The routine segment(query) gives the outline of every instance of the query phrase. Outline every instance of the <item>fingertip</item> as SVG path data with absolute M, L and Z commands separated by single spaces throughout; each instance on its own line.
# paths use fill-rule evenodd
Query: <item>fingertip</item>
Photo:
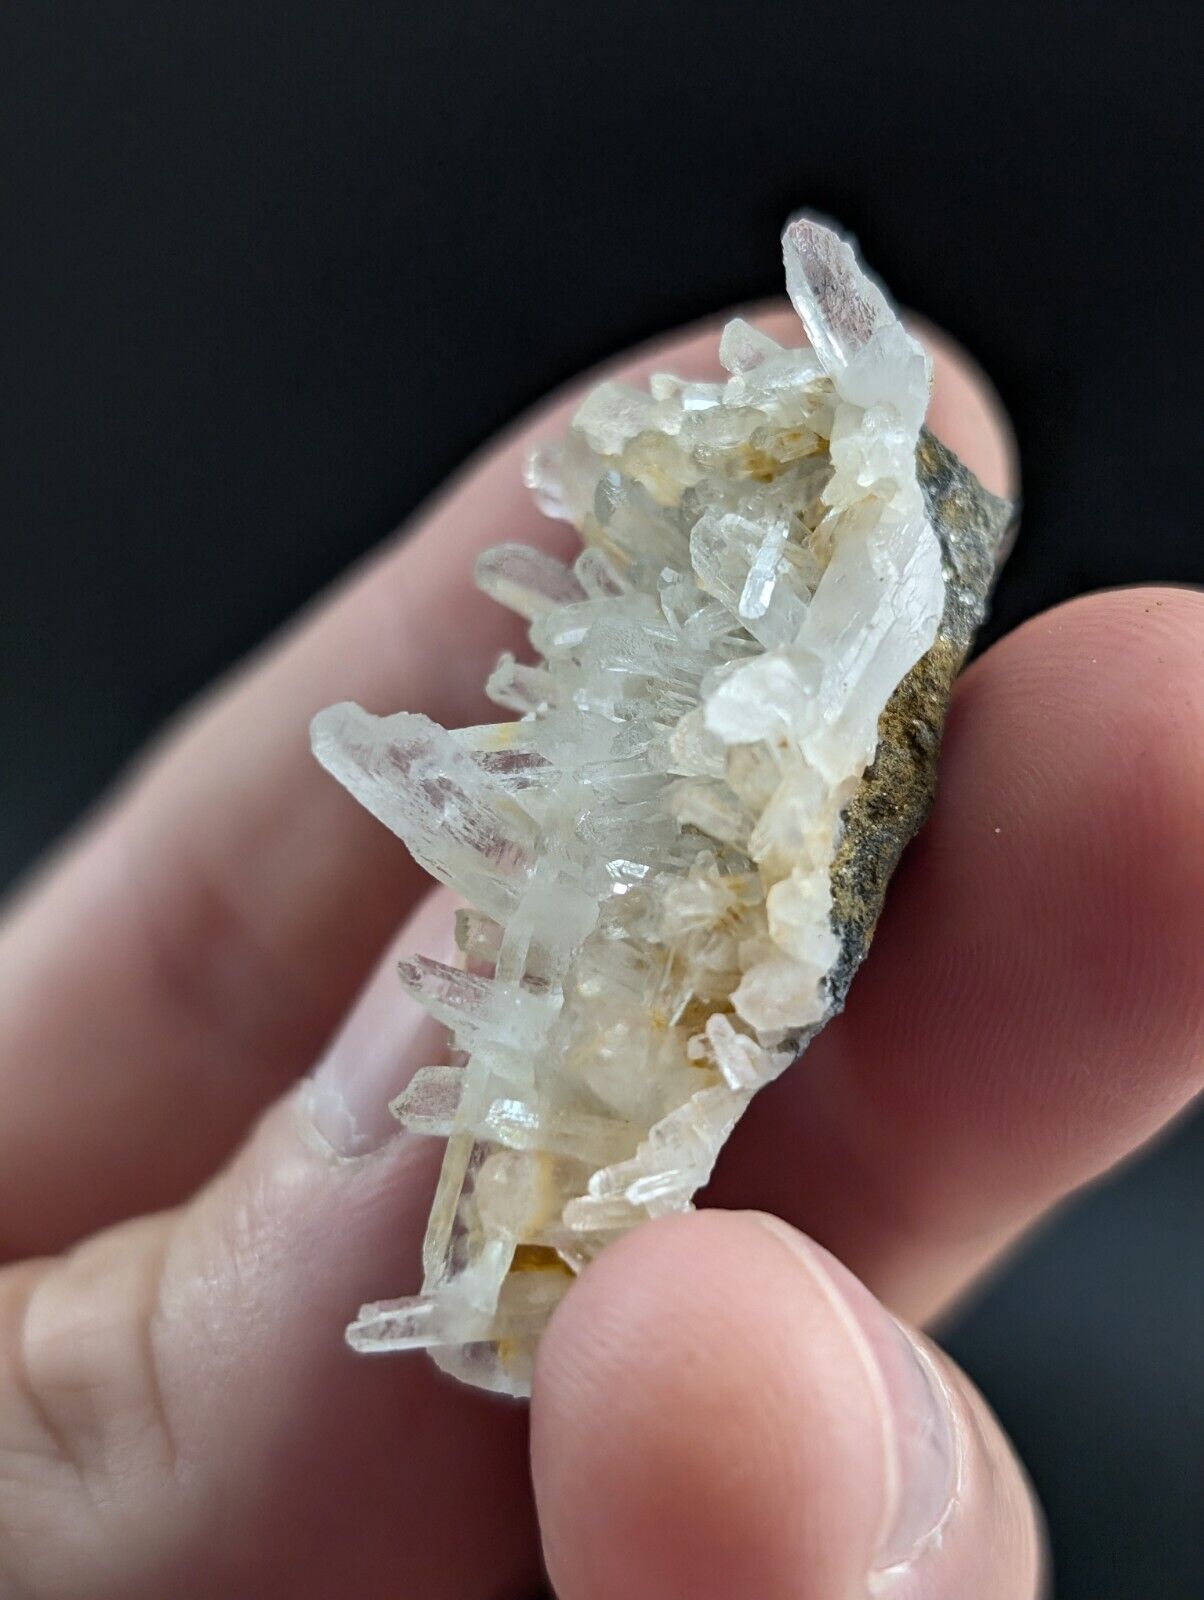
M 874 1214 L 892 1219 L 897 1265 L 874 1281 L 915 1312 L 931 1312 L 927 1286 L 916 1301 L 899 1288 L 919 1241 L 964 1278 L 963 1246 L 972 1257 L 1132 1151 L 1178 1111 L 1202 1085 L 1204 1023 L 1204 595 L 1150 587 L 1085 596 L 1029 621 L 973 663 L 954 693 L 934 814 L 900 869 L 853 1005 L 817 1046 L 807 1084 L 837 1115 L 856 1107 L 859 1163 L 879 1183 Z M 872 1259 L 850 1248 L 847 1205 L 823 1232 L 868 1271 Z M 838 1087 L 846 1069 L 857 1082 L 855 1095 Z
M 997 1423 L 964 1376 L 926 1342 L 900 1325 L 837 1260 L 777 1219 L 757 1213 L 706 1212 L 650 1223 L 608 1249 L 570 1292 L 545 1334 L 538 1359 L 532 1417 L 533 1473 L 548 1572 L 559 1600 L 604 1600 L 627 1594 L 645 1600 L 734 1600 L 830 1600 L 836 1595 L 923 1594 L 935 1600 L 1032 1600 L 1040 1572 L 1040 1537 L 1027 1481 Z
M 1099 1164 L 1125 1154 L 1200 1087 L 1204 1056 L 1199 1047 L 1204 1009 L 1204 594 L 1152 585 L 1082 596 L 1028 622 L 970 668 L 950 720 L 950 760 L 945 773 L 948 827 L 962 832 L 963 868 L 973 849 L 985 865 L 994 844 L 1011 871 L 992 901 L 1017 939 L 1024 919 L 1041 910 L 1040 940 L 1049 976 L 1060 983 L 1060 1019 L 1067 1028 L 1065 1059 L 1094 1059 L 1096 1089 L 1056 1074 L 1048 1085 L 1078 1095 L 1080 1134 L 1089 1135 L 1091 1109 L 1098 1109 Z M 1117 1083 L 1124 1083 L 1128 1117 L 1117 1116 Z
M 563 1600 L 630 1594 L 653 1600 L 689 1593 L 695 1600 L 756 1594 L 761 1600 L 841 1594 L 870 1567 L 887 1488 L 879 1401 L 848 1323 L 814 1277 L 797 1267 L 770 1228 L 753 1215 L 708 1212 L 651 1223 L 618 1242 L 590 1267 L 559 1310 L 541 1343 L 532 1415 L 533 1470 L 549 1574 Z

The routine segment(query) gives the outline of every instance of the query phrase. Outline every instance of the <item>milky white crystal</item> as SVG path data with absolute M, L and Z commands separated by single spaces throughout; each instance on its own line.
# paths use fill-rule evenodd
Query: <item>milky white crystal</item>
M 787 283 L 809 345 L 785 349 L 738 318 L 721 335 L 722 383 L 654 376 L 647 391 L 605 382 L 585 398 L 564 441 L 535 453 L 528 476 L 541 508 L 578 528 L 584 549 L 571 568 L 536 550 L 506 544 L 480 557 L 478 585 L 528 620 L 537 666 L 504 657 L 488 682 L 490 698 L 519 719 L 448 732 L 420 715 L 371 716 L 351 704 L 332 708 L 314 722 L 317 757 L 405 842 L 419 864 L 470 902 L 457 927 L 466 971 L 417 955 L 401 965 L 402 983 L 452 1030 L 456 1064 L 422 1067 L 392 1108 L 408 1129 L 449 1139 L 424 1250 L 422 1293 L 364 1307 L 348 1336 L 359 1350 L 429 1348 L 444 1368 L 483 1387 L 527 1393 L 537 1335 L 574 1275 L 614 1237 L 645 1219 L 687 1209 L 752 1095 L 784 1069 L 839 1001 L 832 980 L 840 952 L 831 881 L 845 811 L 874 756 L 880 716 L 895 689 L 935 641 L 946 599 L 941 547 L 926 510 L 915 462 L 931 377 L 928 359 L 837 233 L 801 217 L 783 235 Z

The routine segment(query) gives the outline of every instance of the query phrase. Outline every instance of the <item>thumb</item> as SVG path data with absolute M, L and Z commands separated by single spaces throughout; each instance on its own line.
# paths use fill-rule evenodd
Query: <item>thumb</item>
M 57 1259 L 25 1263 L 0 1273 L 0 1600 L 231 1600 L 411 1594 L 434 1600 L 528 1592 L 538 1579 L 522 1410 L 446 1381 L 426 1359 L 367 1362 L 347 1350 L 341 1330 L 362 1300 L 410 1286 L 441 1154 L 440 1144 L 388 1128 L 379 1109 L 428 1056 L 433 1042 L 398 994 L 390 960 L 348 1021 L 318 1074 L 269 1111 L 230 1165 L 184 1208 L 112 1227 Z M 432 900 L 430 931 L 411 925 L 398 947 L 429 947 L 449 908 Z
M 963 1374 L 921 1337 L 901 1327 L 836 1259 L 776 1219 L 753 1213 L 706 1212 L 655 1223 L 618 1242 L 591 1266 L 560 1307 L 541 1344 L 531 1418 L 534 1478 L 548 1570 L 560 1600 L 596 1600 L 622 1593 L 646 1600 L 828 1600 L 883 1595 L 905 1600 L 1033 1600 L 1040 1584 L 1038 1520 L 1024 1474 L 993 1416 Z

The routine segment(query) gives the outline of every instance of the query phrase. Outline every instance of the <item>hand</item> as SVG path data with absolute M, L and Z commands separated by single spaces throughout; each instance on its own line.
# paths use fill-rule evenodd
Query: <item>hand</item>
M 394 952 L 447 946 L 447 907 L 394 841 L 317 768 L 306 748 L 310 715 L 333 700 L 418 709 L 454 726 L 488 718 L 480 685 L 514 622 L 470 588 L 472 552 L 504 537 L 569 548 L 566 530 L 538 519 L 518 479 L 526 443 L 562 428 L 573 401 L 565 396 L 484 454 L 394 543 L 194 710 L 13 904 L 0 937 L 0 1244 L 10 1264 L 0 1276 L 0 1595 L 5 1600 L 226 1600 L 347 1596 L 514 1600 L 538 1591 L 540 1538 L 560 1600 L 822 1600 L 880 1592 L 908 1600 L 1029 1600 L 1040 1582 L 1037 1520 L 1021 1470 L 984 1403 L 947 1359 L 914 1332 L 1064 1195 L 1122 1159 L 1176 1114 L 1199 1082 L 1204 988 L 1202 598 L 1158 588 L 1094 595 L 1031 622 L 973 664 L 956 689 L 936 812 L 904 864 L 848 1011 L 752 1110 L 726 1152 L 709 1199 L 726 1209 L 648 1225 L 611 1248 L 571 1291 L 543 1341 L 529 1426 L 527 1410 L 448 1383 L 425 1358 L 365 1361 L 344 1348 L 341 1329 L 361 1300 L 413 1288 L 439 1145 L 390 1131 L 384 1103 L 440 1042 L 396 987 L 389 957 L 340 1026 L 370 967 L 408 916 Z M 998 490 L 1010 471 L 1006 427 L 970 366 L 938 336 L 933 428 Z M 710 368 L 711 327 L 629 359 L 631 373 Z M 791 321 L 767 311 L 764 324 L 790 338 Z

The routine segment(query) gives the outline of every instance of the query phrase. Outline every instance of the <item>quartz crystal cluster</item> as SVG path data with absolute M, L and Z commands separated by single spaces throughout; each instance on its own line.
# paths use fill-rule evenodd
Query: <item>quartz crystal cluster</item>
M 459 967 L 416 955 L 401 964 L 401 981 L 452 1033 L 451 1063 L 422 1066 L 392 1108 L 407 1129 L 448 1139 L 425 1244 L 422 1293 L 363 1307 L 348 1336 L 358 1350 L 430 1349 L 444 1368 L 483 1387 L 527 1393 L 538 1333 L 576 1274 L 617 1235 L 648 1218 L 687 1209 L 752 1095 L 784 1070 L 838 1008 L 872 933 L 889 873 L 927 808 L 948 691 L 981 616 L 1011 517 L 924 428 L 931 364 L 838 233 L 803 216 L 783 236 L 788 289 L 809 342 L 786 349 L 737 318 L 718 344 L 725 381 L 697 382 L 655 375 L 647 391 L 604 382 L 581 404 L 565 440 L 535 453 L 528 477 L 541 509 L 579 529 L 583 550 L 570 567 L 533 548 L 504 544 L 479 558 L 476 583 L 528 621 L 536 665 L 503 656 L 487 691 L 514 719 L 450 732 L 413 713 L 377 718 L 350 704 L 329 709 L 313 725 L 316 756 L 469 907 L 458 915 Z

